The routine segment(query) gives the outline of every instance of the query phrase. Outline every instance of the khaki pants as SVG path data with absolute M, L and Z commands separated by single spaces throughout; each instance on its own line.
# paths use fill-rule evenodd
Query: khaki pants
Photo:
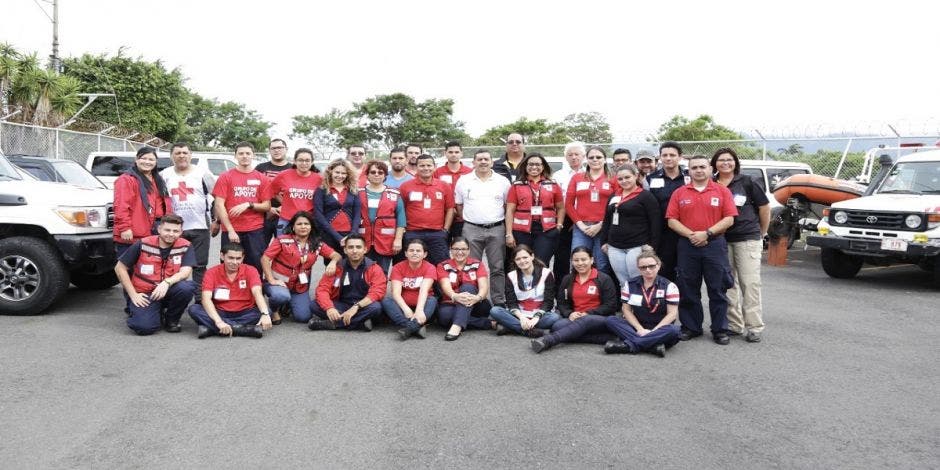
M 728 243 L 728 256 L 734 279 L 734 286 L 726 292 L 729 303 L 727 316 L 729 329 L 734 332 L 743 333 L 750 331 L 758 333 L 763 331 L 761 292 L 761 277 L 760 272 L 761 264 L 762 240 L 747 240 L 747 241 Z

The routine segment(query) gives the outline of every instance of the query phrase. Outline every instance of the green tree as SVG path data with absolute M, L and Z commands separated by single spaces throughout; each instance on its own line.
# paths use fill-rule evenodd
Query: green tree
M 684 117 L 679 115 L 675 116 L 665 123 L 660 126 L 657 138 L 660 142 L 665 141 L 715 141 L 742 140 L 740 134 L 724 126 L 715 123 L 711 116 L 703 114 L 691 121 Z
M 354 141 L 353 137 L 361 137 L 364 142 L 389 148 L 406 143 L 413 142 L 428 145 L 438 145 L 446 140 L 466 138 L 462 122 L 453 120 L 453 99 L 432 99 L 422 102 L 402 93 L 387 95 L 378 95 L 354 104 L 348 114 L 349 122 L 340 133 L 344 144 Z
M 151 133 L 165 140 L 175 140 L 184 126 L 191 94 L 183 85 L 184 79 L 179 69 L 167 70 L 160 61 L 150 62 L 123 56 L 121 49 L 115 57 L 85 55 L 64 60 L 64 74 L 77 78 L 82 84 L 82 91 L 90 93 L 116 93 L 116 103 L 112 100 L 98 100 L 83 112 L 83 118 L 113 123 Z
M 514 122 L 493 127 L 489 129 L 476 139 L 476 145 L 503 145 L 507 136 L 512 133 L 518 133 L 524 136 L 527 144 L 533 145 L 566 143 L 569 139 L 564 135 L 564 128 L 555 123 L 551 123 L 546 119 L 536 119 L 532 120 L 522 117 Z
M 9 43 L 0 43 L 0 115 L 7 115 L 10 111 L 11 97 L 12 87 L 18 76 L 20 71 L 20 55 Z
M 188 141 L 197 149 L 233 149 L 236 144 L 245 140 L 259 149 L 266 148 L 270 142 L 268 133 L 273 124 L 264 120 L 256 111 L 248 109 L 243 103 L 231 102 L 220 103 L 215 99 L 208 99 L 192 92 L 187 106 L 188 112 L 186 121 L 177 138 Z
M 589 143 L 607 143 L 613 141 L 613 137 L 610 131 L 610 126 L 603 114 L 596 112 L 590 112 L 586 113 L 569 114 L 559 125 L 562 129 L 568 141 L 574 140 Z
M 288 135 L 292 138 L 300 138 L 307 142 L 320 157 L 327 159 L 332 159 L 334 154 L 342 148 L 346 137 L 355 137 L 344 134 L 344 130 L 348 132 L 350 121 L 348 114 L 335 108 L 329 112 L 322 115 L 309 116 L 305 115 L 297 115 L 292 118 L 292 132 Z

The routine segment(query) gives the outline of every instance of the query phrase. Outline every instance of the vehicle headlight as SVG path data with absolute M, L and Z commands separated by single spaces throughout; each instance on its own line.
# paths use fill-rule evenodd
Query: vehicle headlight
M 74 207 L 60 206 L 56 209 L 56 213 L 68 223 L 73 226 L 82 227 L 107 228 L 107 215 L 106 208 L 102 207 Z
M 833 219 L 836 223 L 840 224 L 844 224 L 848 221 L 848 216 L 846 212 L 844 211 L 836 211 L 833 215 Z
M 910 214 L 905 219 L 905 225 L 909 228 L 913 229 L 919 227 L 922 222 L 922 216 L 915 214 Z

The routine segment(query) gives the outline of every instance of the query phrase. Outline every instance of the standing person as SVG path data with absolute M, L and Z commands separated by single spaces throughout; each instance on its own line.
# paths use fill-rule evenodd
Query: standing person
M 500 336 L 510 332 L 534 338 L 543 336 L 552 325 L 561 318 L 555 311 L 556 286 L 553 274 L 543 263 L 535 257 L 535 252 L 525 244 L 518 244 L 512 253 L 515 269 L 507 274 L 506 293 L 506 307 L 496 306 L 491 309 L 490 316 L 497 322 L 496 333 Z
M 647 176 L 648 188 L 658 201 L 662 218 L 666 221 L 666 213 L 672 194 L 680 187 L 689 184 L 690 180 L 688 173 L 680 168 L 679 163 L 682 157 L 682 150 L 677 142 L 664 142 L 659 146 L 660 158 L 663 165 L 662 169 L 657 170 Z M 657 247 L 657 252 L 662 261 L 662 267 L 659 273 L 674 282 L 677 281 L 676 273 L 677 259 L 677 246 L 680 236 L 674 232 L 670 225 L 664 223 L 659 247 Z M 638 161 L 644 158 L 638 156 Z
M 347 161 L 343 159 L 336 159 L 328 165 L 325 171 L 325 177 L 320 187 L 315 191 L 313 201 L 316 226 L 324 240 L 334 251 L 342 252 L 343 239 L 350 233 L 358 233 L 361 222 L 361 207 L 354 177 L 355 172 Z
M 518 133 L 510 133 L 506 140 L 506 151 L 502 157 L 493 163 L 493 171 L 511 181 L 525 155 L 524 137 Z
M 280 236 L 284 234 L 289 222 L 298 211 L 313 212 L 313 197 L 316 190 L 323 183 L 320 174 L 312 172 L 313 162 L 313 151 L 306 148 L 299 148 L 294 155 L 294 168 L 283 171 L 277 174 L 271 184 L 271 193 L 275 198 L 271 202 L 279 201 L 279 218 L 276 225 L 276 235 Z
M 492 324 L 488 317 L 491 307 L 487 297 L 489 290 L 489 281 L 487 268 L 480 260 L 469 257 L 470 246 L 464 237 L 457 237 L 451 240 L 450 251 L 451 257 L 437 265 L 437 277 L 442 296 L 438 311 L 438 321 L 441 326 L 449 329 L 445 336 L 446 341 L 456 341 L 463 330 L 469 327 L 477 329 L 492 329 Z
M 381 302 L 386 294 L 387 279 L 384 272 L 376 263 L 365 257 L 366 251 L 365 239 L 358 234 L 349 234 L 344 247 L 345 259 L 341 260 L 334 273 L 325 273 L 316 289 L 316 301 L 311 304 L 313 317 L 308 324 L 308 328 L 312 330 L 356 329 L 360 328 L 366 331 L 372 331 L 372 320 L 382 314 Z
M 414 143 L 406 145 L 405 150 L 407 164 L 406 171 L 413 176 L 416 176 L 418 172 L 418 157 L 424 154 L 422 146 Z
M 602 248 L 606 254 L 620 286 L 640 274 L 636 267 L 636 260 L 644 245 L 658 246 L 663 224 L 656 199 L 650 192 L 637 185 L 638 171 L 634 165 L 627 163 L 616 169 L 616 175 L 620 192 L 609 198 L 599 238 L 603 243 Z
M 488 151 L 480 150 L 474 154 L 474 172 L 465 175 L 458 181 L 454 194 L 457 211 L 464 218 L 463 237 L 469 242 L 471 258 L 482 259 L 485 251 L 490 276 L 492 304 L 501 305 L 505 302 L 505 280 L 506 232 L 512 228 L 506 228 L 505 215 L 505 205 L 510 185 L 509 181 L 492 170 L 492 159 Z
M 202 303 L 190 306 L 189 315 L 198 326 L 197 338 L 202 339 L 212 335 L 229 336 L 262 337 L 263 331 L 272 327 L 269 311 L 262 292 L 262 284 L 258 271 L 252 266 L 243 263 L 245 256 L 243 246 L 233 242 L 225 242 L 221 248 L 221 263 L 207 270 L 201 291 Z
M 565 203 L 561 188 L 551 178 L 551 168 L 546 159 L 539 153 L 531 153 L 521 163 L 519 172 L 509 191 L 506 207 L 506 219 L 507 223 L 506 238 L 506 247 L 513 248 L 520 243 L 534 248 L 537 258 L 546 265 L 550 264 L 557 247 L 560 223 L 565 217 Z
M 571 142 L 565 145 L 564 151 L 567 165 L 553 174 L 555 180 L 562 189 L 562 194 L 567 198 L 567 189 L 572 176 L 584 172 L 584 158 L 586 151 L 585 145 L 580 142 Z M 558 246 L 553 267 L 555 279 L 561 279 L 570 272 L 569 262 L 572 244 L 573 223 L 567 213 L 564 219 L 559 219 L 559 229 Z
M 603 241 L 598 236 L 602 228 L 602 223 L 609 197 L 620 190 L 617 183 L 613 180 L 606 162 L 606 154 L 602 148 L 595 146 L 587 150 L 588 172 L 574 175 L 569 182 L 565 202 L 566 213 L 573 222 L 572 247 L 583 246 L 589 248 L 597 265 L 597 269 L 606 274 L 610 269 L 607 256 L 602 249 Z
M 392 322 L 399 327 L 398 335 L 404 341 L 414 334 L 422 339 L 427 338 L 426 324 L 434 315 L 438 303 L 432 289 L 437 272 L 435 267 L 425 260 L 428 253 L 425 243 L 420 238 L 407 241 L 405 254 L 406 259 L 393 266 L 389 280 L 391 281 L 391 292 L 381 301 L 383 310 Z
M 605 346 L 605 353 L 624 353 L 633 354 L 644 351 L 650 352 L 660 357 L 665 357 L 665 350 L 678 343 L 680 330 L 674 323 L 678 315 L 679 291 L 676 285 L 658 274 L 661 263 L 654 251 L 647 245 L 637 259 L 637 267 L 641 275 L 634 277 L 625 283 L 621 292 L 622 316 L 614 315 L 606 319 L 607 327 L 610 331 L 618 336 L 619 340 L 609 341 Z
M 163 216 L 159 225 L 158 234 L 145 237 L 132 244 L 122 255 L 115 266 L 115 272 L 126 294 L 127 305 L 130 315 L 127 319 L 127 326 L 139 335 L 151 335 L 163 327 L 167 332 L 176 333 L 181 331 L 180 318 L 193 296 L 195 285 L 188 278 L 197 262 L 189 242 L 181 237 L 183 222 L 182 218 L 174 214 Z
M 454 217 L 454 192 L 452 186 L 433 178 L 434 161 L 432 156 L 424 154 L 418 157 L 418 174 L 416 178 L 406 182 L 399 189 L 404 200 L 407 223 L 404 239 L 407 247 L 409 240 L 420 239 L 424 241 L 429 260 L 433 265 L 447 258 L 447 236 Z
M 362 222 L 359 231 L 364 238 L 368 257 L 373 261 L 377 263 L 384 273 L 388 273 L 394 256 L 401 252 L 405 228 L 407 223 L 403 201 L 398 190 L 391 188 L 384 184 L 388 167 L 384 162 L 372 160 L 365 164 L 365 171 L 368 177 L 368 185 L 360 191 L 359 198 L 361 205 L 360 213 Z
M 325 270 L 325 276 L 334 273 L 341 256 L 327 245 L 321 242 L 318 234 L 313 227 L 313 216 L 309 212 L 299 211 L 293 215 L 283 235 L 278 236 L 265 250 L 261 263 L 266 281 L 263 285 L 263 291 L 268 298 L 272 314 L 272 324 L 281 324 L 279 310 L 285 305 L 290 304 L 294 321 L 304 323 L 310 320 L 311 300 L 309 290 L 312 274 L 311 270 L 319 255 L 330 261 Z
M 196 263 L 192 270 L 192 276 L 195 286 L 194 293 L 195 301 L 200 303 L 201 297 L 198 292 L 198 286 L 201 286 L 208 262 L 211 233 L 218 233 L 219 225 L 213 213 L 211 193 L 215 183 L 209 173 L 201 168 L 191 164 L 192 154 L 187 143 L 177 142 L 171 146 L 171 157 L 174 165 L 163 170 L 159 173 L 164 180 L 171 198 L 172 212 L 182 218 L 182 238 L 190 242 L 195 256 Z
M 629 149 L 621 148 L 617 148 L 612 155 L 613 163 L 613 167 L 617 168 L 625 164 L 632 163 L 632 155 Z
M 720 148 L 714 154 L 710 163 L 717 171 L 716 181 L 730 190 L 739 213 L 731 227 L 724 234 L 728 247 L 729 261 L 734 278 L 734 286 L 727 291 L 728 303 L 728 328 L 731 335 L 745 334 L 745 340 L 749 342 L 760 342 L 764 324 L 762 318 L 761 285 L 761 255 L 763 246 L 763 237 L 767 234 L 770 220 L 770 206 L 766 194 L 751 177 L 740 174 L 740 162 L 734 150 L 727 148 Z
M 262 173 L 252 168 L 254 153 L 253 146 L 247 142 L 236 144 L 235 156 L 238 165 L 220 175 L 212 192 L 216 199 L 215 208 L 218 219 L 228 234 L 225 241 L 241 244 L 244 249 L 244 262 L 253 267 L 260 273 L 260 258 L 267 244 L 264 239 L 264 219 L 271 206 L 270 184 Z
M 113 195 L 114 218 L 113 239 L 117 257 L 121 256 L 126 249 L 141 238 L 156 234 L 158 221 L 173 207 L 164 181 L 160 174 L 154 171 L 157 165 L 157 156 L 156 149 L 149 147 L 141 147 L 136 153 L 134 166 L 115 180 Z
M 703 309 L 701 301 L 701 285 L 704 278 L 708 294 L 713 339 L 717 344 L 726 345 L 730 342 L 727 333 L 727 310 L 728 302 L 725 291 L 733 285 L 728 258 L 726 242 L 722 234 L 732 225 L 738 213 L 731 192 L 725 187 L 711 181 L 711 170 L 708 157 L 697 154 L 689 159 L 690 184 L 678 188 L 671 197 L 666 214 L 670 228 L 680 236 L 677 251 L 677 283 L 682 298 L 679 308 L 679 316 L 682 326 L 680 340 L 686 340 L 702 335 Z
M 385 181 L 385 185 L 394 189 L 399 189 L 402 184 L 414 178 L 412 174 L 406 171 L 408 164 L 407 158 L 405 152 L 405 148 L 401 147 L 397 147 L 389 153 L 389 160 L 390 170 Z
M 455 141 L 450 141 L 445 144 L 445 148 L 446 164 L 434 170 L 433 177 L 438 179 L 454 187 L 461 176 L 471 173 L 474 169 L 461 163 L 463 156 L 462 148 L 459 142 Z M 449 239 L 462 235 L 463 221 L 459 214 L 455 214 L 455 218 L 449 230 Z
M 351 166 L 354 172 L 350 173 L 350 179 L 356 183 L 356 190 L 363 188 L 367 184 L 366 175 L 363 170 L 366 151 L 365 146 L 361 144 L 347 146 L 347 151 L 346 160 Z
M 269 148 L 269 154 L 270 160 L 256 165 L 255 169 L 264 175 L 267 179 L 267 183 L 272 183 L 275 178 L 281 173 L 292 168 L 291 162 L 287 158 L 287 152 L 288 148 L 285 140 L 277 138 L 270 141 Z M 280 219 L 289 220 L 291 216 L 286 216 L 282 217 L 280 212 L 281 202 L 276 199 L 272 199 L 270 208 L 264 218 L 263 244 L 266 246 L 277 232 L 277 226 Z M 276 196 L 278 192 L 272 192 L 272 196 Z
M 532 341 L 531 347 L 537 354 L 562 342 L 578 342 L 596 344 L 604 344 L 613 337 L 609 334 L 606 325 L 606 317 L 615 314 L 618 307 L 617 286 L 610 277 L 593 267 L 593 259 L 588 248 L 580 245 L 572 249 L 571 262 L 574 270 L 561 281 L 556 299 L 558 311 L 564 317 L 553 324 L 550 333 Z
M 641 150 L 637 153 L 636 162 L 635 162 L 639 172 L 638 183 L 645 189 L 650 189 L 647 177 L 656 170 L 655 156 L 647 150 Z

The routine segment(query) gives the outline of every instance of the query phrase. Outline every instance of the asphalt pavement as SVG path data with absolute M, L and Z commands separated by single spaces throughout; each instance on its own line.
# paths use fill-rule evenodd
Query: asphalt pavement
M 400 341 L 390 325 L 367 332 L 310 332 L 305 325 L 285 322 L 260 338 L 197 338 L 193 321 L 184 316 L 182 333 L 138 337 L 125 327 L 120 287 L 98 292 L 71 290 L 63 302 L 42 317 L 0 317 L 0 454 L 3 468 L 539 468 L 940 468 L 940 443 L 938 291 L 931 287 L 929 274 L 911 266 L 867 269 L 855 280 L 830 280 L 819 267 L 818 252 L 794 249 L 787 268 L 763 266 L 765 339 L 756 345 L 735 337 L 729 346 L 715 345 L 708 335 L 675 346 L 664 360 L 650 355 L 605 355 L 597 345 L 562 345 L 536 356 L 524 338 L 479 331 L 465 332 L 457 342 L 444 342 L 444 329 L 434 326 L 428 339 Z

